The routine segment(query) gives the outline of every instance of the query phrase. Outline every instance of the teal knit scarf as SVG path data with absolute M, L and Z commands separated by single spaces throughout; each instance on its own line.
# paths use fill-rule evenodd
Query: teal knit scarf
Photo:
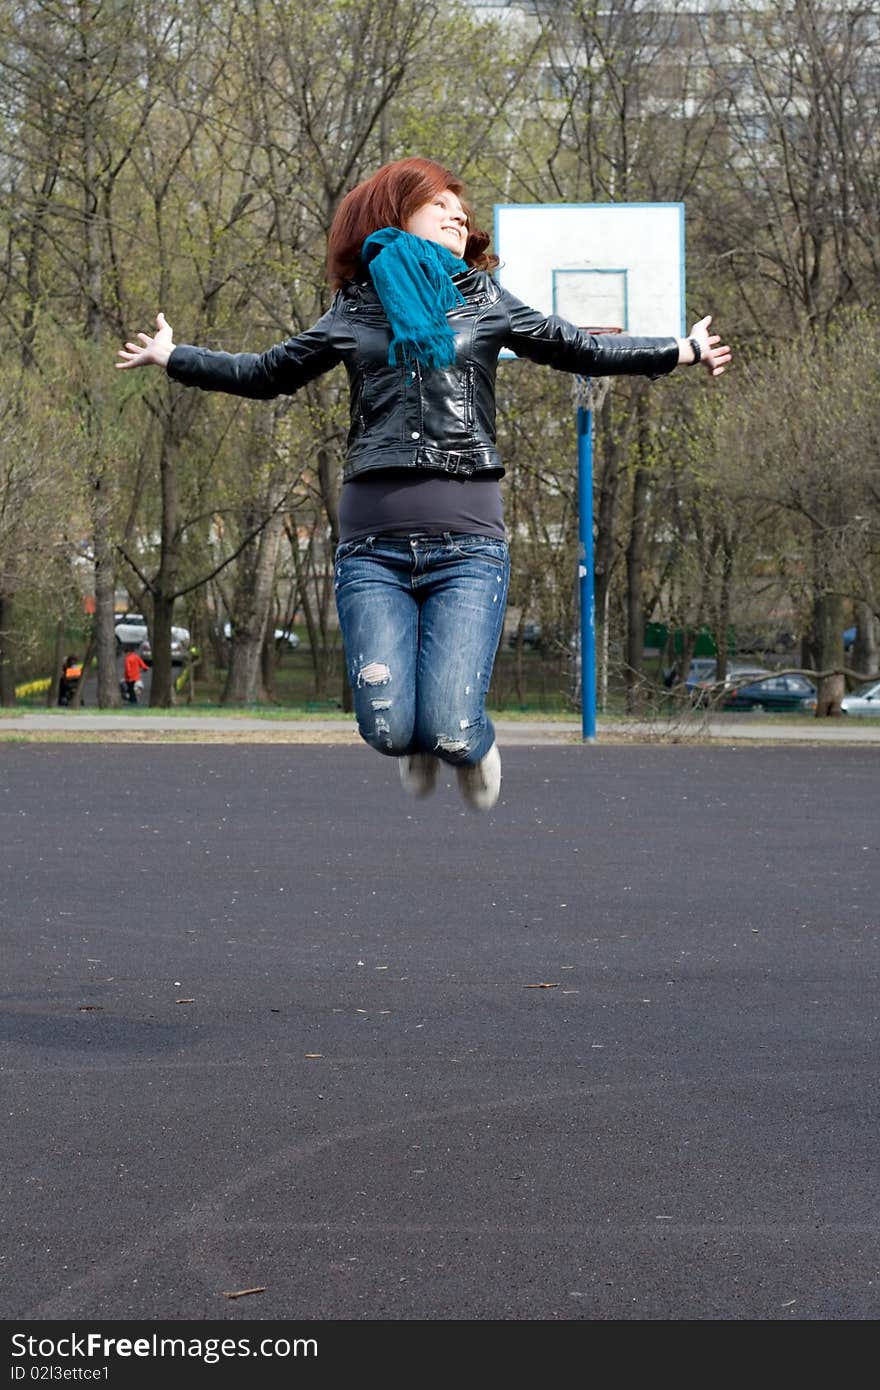
M 446 311 L 464 303 L 464 298 L 452 281 L 451 276 L 468 270 L 467 264 L 441 245 L 389 226 L 372 233 L 363 243 L 362 260 L 369 273 L 392 329 L 388 357 L 389 365 L 418 363 L 425 367 L 447 367 L 455 362 L 455 335 L 446 319 Z

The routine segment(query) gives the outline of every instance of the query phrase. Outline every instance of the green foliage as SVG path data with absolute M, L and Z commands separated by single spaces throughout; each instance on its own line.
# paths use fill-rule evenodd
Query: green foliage
M 687 628 L 723 622 L 725 604 L 804 617 L 817 581 L 817 534 L 824 535 L 821 568 L 847 594 L 877 601 L 878 496 L 863 464 L 877 457 L 875 309 L 859 320 L 842 318 L 857 302 L 875 307 L 880 280 L 876 103 L 868 99 L 880 41 L 860 11 L 777 0 L 710 11 L 577 1 L 495 16 L 437 0 L 331 0 L 319 7 L 265 0 L 118 0 L 111 5 L 24 0 L 0 11 L 0 228 L 6 253 L 0 275 L 0 338 L 8 368 L 0 449 L 0 586 L 17 595 L 17 660 L 26 667 L 45 648 L 37 614 L 72 615 L 89 586 L 80 558 L 105 524 L 121 585 L 146 606 L 161 573 L 185 606 L 223 613 L 252 587 L 260 532 L 283 494 L 287 528 L 300 550 L 280 545 L 276 573 L 277 611 L 308 603 L 316 634 L 314 681 L 327 682 L 334 639 L 327 565 L 347 429 L 347 385 L 338 372 L 290 399 L 264 405 L 178 391 L 158 373 L 115 373 L 115 343 L 149 328 L 161 307 L 180 341 L 255 351 L 311 324 L 331 298 L 323 274 L 327 230 L 340 197 L 381 162 L 416 152 L 440 158 L 468 178 L 479 223 L 490 228 L 494 201 L 685 200 L 689 313 L 712 312 L 739 359 L 715 391 L 687 376 L 649 389 L 616 382 L 596 434 L 596 488 L 613 655 L 627 627 L 627 551 L 638 528 L 636 479 L 648 479 L 643 562 L 646 614 Z M 574 629 L 577 544 L 575 449 L 570 382 L 519 363 L 499 368 L 499 419 L 514 567 L 511 603 L 555 633 Z

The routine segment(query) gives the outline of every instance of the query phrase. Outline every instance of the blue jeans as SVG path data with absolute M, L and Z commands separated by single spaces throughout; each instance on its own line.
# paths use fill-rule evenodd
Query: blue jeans
M 360 735 L 373 748 L 389 757 L 428 752 L 450 764 L 469 765 L 482 759 L 494 743 L 494 729 L 484 707 L 504 618 L 509 576 L 508 544 L 486 536 L 447 534 L 404 537 L 378 536 L 344 543 L 337 548 L 335 567 L 336 600 Z

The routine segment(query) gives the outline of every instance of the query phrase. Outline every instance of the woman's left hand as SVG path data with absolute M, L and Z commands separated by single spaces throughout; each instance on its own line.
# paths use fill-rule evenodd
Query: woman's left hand
M 156 334 L 151 336 L 141 332 L 136 335 L 138 342 L 127 342 L 124 347 L 119 349 L 117 355 L 121 359 L 115 363 L 116 369 L 128 369 L 151 365 L 166 367 L 175 345 L 173 339 L 173 330 L 166 320 L 163 313 L 159 312 L 156 318 Z
M 709 327 L 712 321 L 712 316 L 706 316 L 695 324 L 690 330 L 689 337 L 696 338 L 701 350 L 700 365 L 704 367 L 712 377 L 722 374 L 732 359 L 731 347 L 722 344 L 719 334 L 709 334 Z

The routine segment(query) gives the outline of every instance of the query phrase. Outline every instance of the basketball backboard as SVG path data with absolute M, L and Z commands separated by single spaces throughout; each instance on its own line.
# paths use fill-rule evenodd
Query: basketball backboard
M 499 282 L 520 300 L 543 313 L 553 313 L 581 326 L 615 326 L 628 333 L 649 336 L 685 335 L 684 205 L 680 203 L 621 203 L 617 204 L 502 204 L 495 207 L 494 247 L 502 262 L 495 273 Z
M 626 204 L 496 204 L 494 245 L 501 262 L 495 273 L 499 283 L 521 301 L 542 313 L 558 315 L 582 327 L 617 329 L 639 336 L 684 337 L 685 330 L 684 206 L 680 203 Z M 582 658 L 582 728 L 585 741 L 596 741 L 596 686 L 593 527 L 592 404 L 578 398 L 577 417 L 579 542 L 580 647 Z M 515 354 L 505 350 L 500 355 L 511 359 Z

